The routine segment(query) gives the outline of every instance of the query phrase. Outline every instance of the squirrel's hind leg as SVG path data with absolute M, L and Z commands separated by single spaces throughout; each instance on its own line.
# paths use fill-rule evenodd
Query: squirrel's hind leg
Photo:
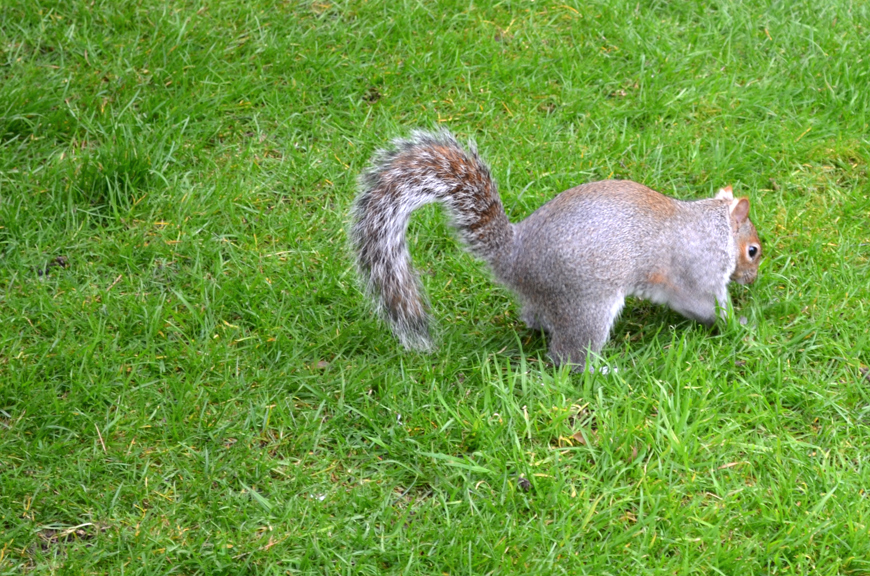
M 585 301 L 581 304 L 568 307 L 568 309 L 555 310 L 550 333 L 550 355 L 557 365 L 570 364 L 573 371 L 582 371 L 585 367 L 588 352 L 600 352 L 607 340 L 612 326 L 624 306 L 624 295 L 616 291 L 611 297 L 592 301 Z

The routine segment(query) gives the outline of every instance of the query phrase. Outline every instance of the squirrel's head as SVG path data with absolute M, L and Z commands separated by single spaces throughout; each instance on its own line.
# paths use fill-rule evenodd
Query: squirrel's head
M 730 186 L 720 190 L 716 197 L 730 200 L 730 220 L 737 250 L 736 259 L 736 266 L 731 276 L 731 280 L 744 285 L 753 283 L 756 278 L 762 255 L 762 247 L 755 228 L 749 217 L 750 204 L 748 198 L 734 198 Z

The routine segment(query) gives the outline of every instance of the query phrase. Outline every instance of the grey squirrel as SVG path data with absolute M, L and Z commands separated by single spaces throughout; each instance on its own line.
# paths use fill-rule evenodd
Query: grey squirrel
M 560 193 L 520 223 L 510 224 L 489 168 L 481 161 L 473 142 L 466 151 L 449 131 L 415 131 L 409 139 L 395 139 L 390 148 L 375 153 L 371 167 L 360 176 L 360 190 L 353 207 L 350 234 L 359 273 L 369 294 L 401 343 L 408 349 L 428 350 L 432 347 L 428 315 L 417 276 L 412 267 L 405 234 L 412 211 L 428 203 L 442 202 L 467 250 L 487 262 L 498 280 L 515 292 L 522 303 L 522 318 L 531 329 L 543 329 L 548 335 L 550 354 L 556 364 L 571 364 L 574 369 L 584 368 L 588 351 L 600 352 L 627 296 L 634 295 L 669 307 L 708 326 L 727 314 L 729 280 L 748 285 L 755 280 L 762 252 L 757 232 L 748 216 L 750 204 L 748 198 L 734 198 L 730 187 L 723 188 L 715 197 L 694 201 L 678 201 L 632 181 L 609 180 L 584 184 Z

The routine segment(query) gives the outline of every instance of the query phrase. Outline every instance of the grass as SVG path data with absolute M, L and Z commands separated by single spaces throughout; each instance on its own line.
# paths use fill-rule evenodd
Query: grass
M 0 573 L 525 574 L 870 574 L 870 346 L 869 7 L 863 2 L 438 2 L 158 2 L 10 0 L 0 5 Z M 409 235 L 439 325 L 439 349 L 431 355 L 405 354 L 367 307 L 354 281 L 345 234 L 356 178 L 376 148 L 411 129 L 438 125 L 477 141 L 499 182 L 510 218 L 519 220 L 562 189 L 597 178 L 627 177 L 681 198 L 707 197 L 725 183 L 749 197 L 767 255 L 756 285 L 733 289 L 737 319 L 710 332 L 660 307 L 630 301 L 603 354 L 618 373 L 567 375 L 546 362 L 546 341 L 520 324 L 516 302 L 456 245 L 436 208 L 421 210 Z

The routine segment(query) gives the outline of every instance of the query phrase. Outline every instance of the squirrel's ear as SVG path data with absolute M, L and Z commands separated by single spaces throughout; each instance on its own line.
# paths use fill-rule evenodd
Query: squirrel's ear
M 715 197 L 717 199 L 724 199 L 733 200 L 733 193 L 730 185 L 723 188 L 721 188 Z
M 750 204 L 748 198 L 742 197 L 744 198 L 733 199 L 731 203 L 730 210 L 732 221 L 739 225 L 748 219 Z

